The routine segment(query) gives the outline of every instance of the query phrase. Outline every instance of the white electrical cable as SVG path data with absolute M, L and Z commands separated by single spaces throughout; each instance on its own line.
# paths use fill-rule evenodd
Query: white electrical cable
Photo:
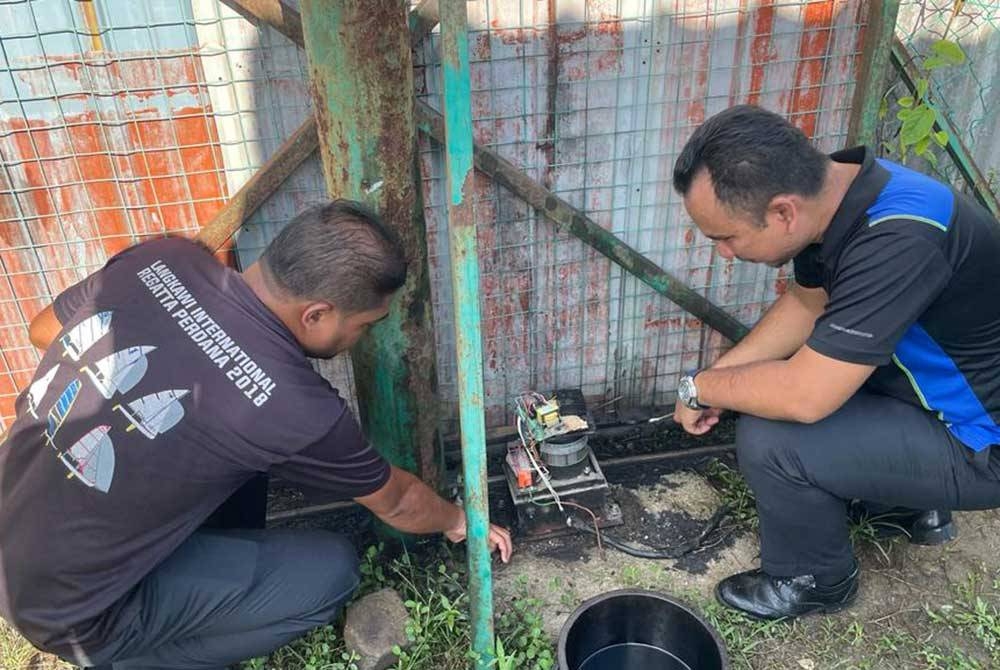
M 546 473 L 539 465 L 535 459 L 527 443 L 522 430 L 522 420 L 520 416 L 517 417 L 517 428 L 524 450 L 533 466 L 538 473 L 546 487 L 553 497 L 553 499 L 560 512 L 564 512 L 560 497 L 552 486 Z

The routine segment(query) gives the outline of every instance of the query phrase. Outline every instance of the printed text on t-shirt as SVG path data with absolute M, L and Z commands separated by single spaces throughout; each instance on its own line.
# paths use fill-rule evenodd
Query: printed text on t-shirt
M 258 407 L 266 403 L 270 398 L 276 385 L 272 379 L 219 325 L 202 307 L 166 264 L 158 260 L 136 273 L 138 277 L 179 326 L 216 367 L 226 371 L 226 376 L 238 390 Z

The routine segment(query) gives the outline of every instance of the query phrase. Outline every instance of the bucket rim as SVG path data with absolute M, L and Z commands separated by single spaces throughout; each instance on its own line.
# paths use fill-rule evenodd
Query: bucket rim
M 566 646 L 569 631 L 584 612 L 597 603 L 617 597 L 630 596 L 650 597 L 667 603 L 683 611 L 692 617 L 706 629 L 720 651 L 721 670 L 729 670 L 730 666 L 725 644 L 717 630 L 707 622 L 703 616 L 686 603 L 672 596 L 662 592 L 647 589 L 625 588 L 600 593 L 580 603 L 565 621 L 561 629 L 557 644 L 557 668 L 569 668 L 566 656 Z

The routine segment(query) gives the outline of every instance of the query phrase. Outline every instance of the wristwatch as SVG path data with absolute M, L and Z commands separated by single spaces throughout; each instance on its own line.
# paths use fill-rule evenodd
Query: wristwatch
M 696 375 L 701 371 L 695 369 L 681 377 L 677 391 L 678 398 L 682 404 L 691 409 L 700 410 L 709 408 L 698 403 L 698 394 L 694 379 Z

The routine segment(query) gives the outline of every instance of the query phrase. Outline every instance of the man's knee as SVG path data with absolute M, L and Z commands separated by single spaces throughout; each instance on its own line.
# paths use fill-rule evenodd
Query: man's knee
M 795 457 L 797 440 L 796 433 L 797 424 L 760 418 L 744 414 L 737 423 L 736 436 L 737 457 L 740 469 L 752 487 L 762 474 L 787 470 Z
M 314 554 L 319 560 L 320 568 L 316 580 L 317 593 L 322 593 L 326 602 L 332 604 L 336 601 L 344 602 L 350 598 L 360 581 L 359 559 L 355 548 L 345 536 L 327 531 L 316 531 Z

